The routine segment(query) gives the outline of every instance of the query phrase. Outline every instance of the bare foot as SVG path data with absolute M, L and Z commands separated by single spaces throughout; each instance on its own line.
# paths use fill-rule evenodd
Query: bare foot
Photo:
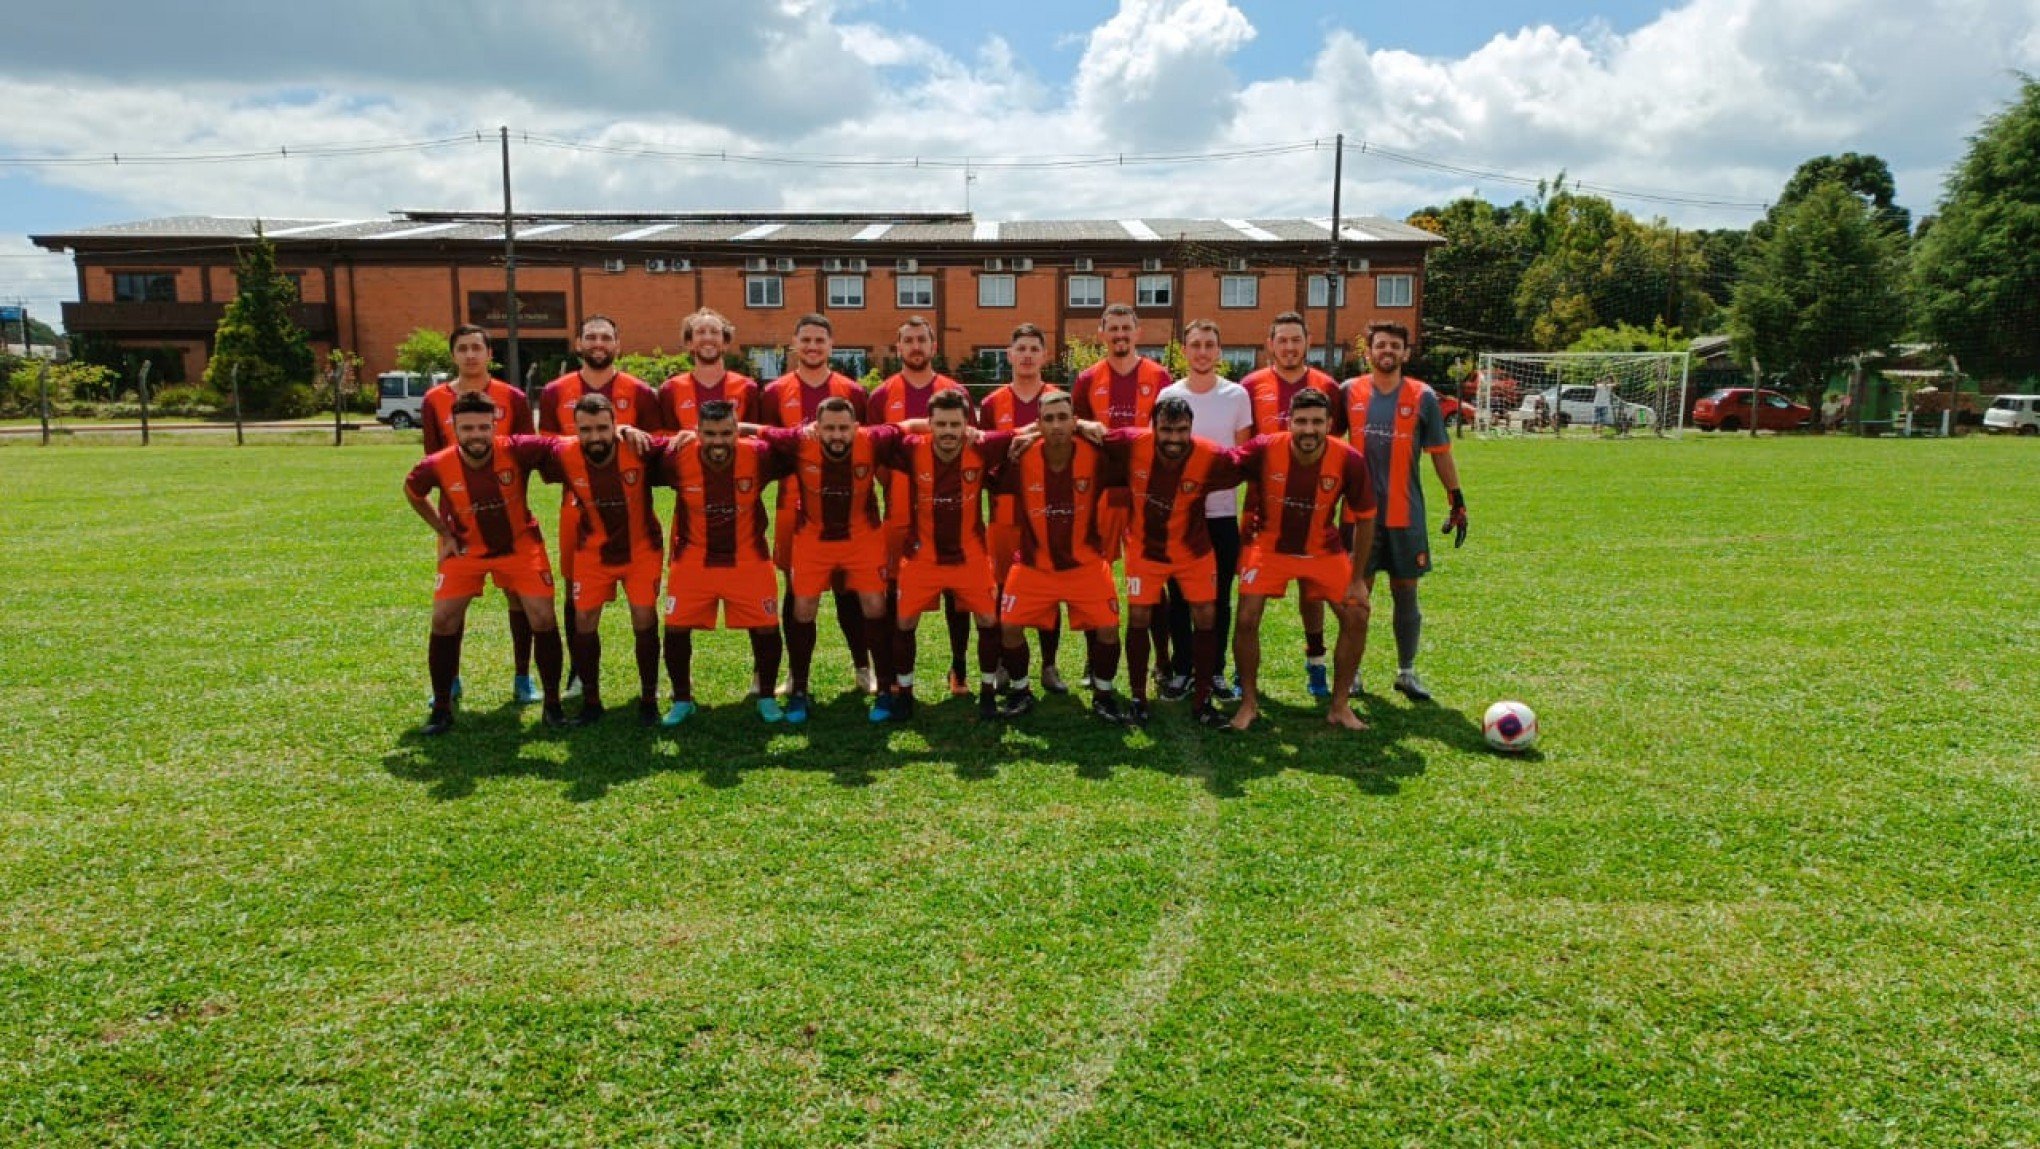
M 1257 703 L 1248 699 L 1240 704 L 1230 722 L 1231 727 L 1237 731 L 1244 731 L 1249 730 L 1257 715 L 1258 711 Z
M 1366 730 L 1368 725 L 1354 713 L 1349 706 L 1334 706 L 1327 711 L 1326 721 L 1330 724 L 1352 730 Z

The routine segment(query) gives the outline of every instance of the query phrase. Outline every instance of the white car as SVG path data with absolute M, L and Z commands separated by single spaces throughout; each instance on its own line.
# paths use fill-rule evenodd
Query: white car
M 2040 395 L 2002 395 L 1995 398 L 1983 415 L 1982 424 L 1986 431 L 2033 435 L 2040 434 Z
M 1526 422 L 1535 422 L 1541 413 L 1544 420 L 1555 419 L 1559 427 L 1575 424 L 1591 426 L 1595 423 L 1595 387 L 1591 385 L 1557 385 L 1526 395 L 1519 411 L 1519 418 Z M 1608 426 L 1650 427 L 1654 420 L 1654 412 L 1646 405 L 1627 401 L 1615 396 L 1607 416 Z M 1538 409 L 1538 399 L 1542 399 L 1542 411 Z
M 419 426 L 422 421 L 422 399 L 431 386 L 448 378 L 445 373 L 436 373 L 429 377 L 415 372 L 392 371 L 382 373 L 378 378 L 378 406 L 375 419 L 401 431 Z

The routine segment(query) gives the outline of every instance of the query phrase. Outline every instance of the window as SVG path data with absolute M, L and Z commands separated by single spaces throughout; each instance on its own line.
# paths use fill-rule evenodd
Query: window
M 1224 373 L 1228 379 L 1239 380 L 1256 368 L 1258 349 L 1252 346 L 1232 346 L 1223 348 L 1221 354 L 1225 366 Z
M 1016 307 L 1016 285 L 1015 276 L 1008 274 L 984 274 L 978 280 L 979 307 Z
M 1381 308 L 1396 307 L 1408 307 L 1413 305 L 1413 277 L 1409 275 L 1381 275 L 1376 278 L 1376 306 Z
M 780 377 L 785 371 L 786 356 L 783 348 L 764 346 L 752 346 L 744 349 L 744 353 L 752 367 L 754 375 L 761 381 L 768 381 Z
M 301 302 L 304 298 L 304 283 L 306 272 L 301 270 L 294 270 L 290 271 L 282 271 L 278 273 L 281 277 L 290 281 L 295 289 L 296 295 Z
M 1224 308 L 1253 308 L 1258 306 L 1258 278 L 1244 275 L 1228 275 L 1221 278 L 1220 287 L 1220 306 Z
M 1320 308 L 1327 306 L 1328 289 L 1326 275 L 1310 275 L 1307 282 L 1307 307 Z M 1342 307 L 1346 305 L 1346 286 L 1344 276 L 1339 276 L 1337 291 L 1337 306 Z
M 175 273 L 155 272 L 116 272 L 114 276 L 114 301 L 119 302 L 175 302 L 177 298 Z
M 934 278 L 930 275 L 901 275 L 896 278 L 896 306 L 901 309 L 925 309 L 934 307 Z
M 861 348 L 847 348 L 837 347 L 831 351 L 831 364 L 834 369 L 853 378 L 861 378 L 869 368 L 869 351 Z
M 1147 346 L 1140 346 L 1136 348 L 1137 353 L 1142 356 L 1153 360 L 1159 363 L 1164 361 L 1167 349 L 1164 345 L 1149 345 Z
M 1143 275 L 1136 279 L 1136 307 L 1167 307 L 1172 305 L 1173 289 L 1172 277 L 1165 275 Z
M 865 280 L 859 276 L 828 276 L 826 287 L 827 308 L 863 308 L 865 304 Z
M 1072 275 L 1068 281 L 1068 307 L 1073 309 L 1082 308 L 1102 308 L 1105 304 L 1105 277 L 1094 275 Z
M 983 347 L 976 349 L 975 356 L 980 370 L 991 380 L 1006 380 L 1010 378 L 1010 368 L 1007 349 L 1003 347 L 992 348 Z
M 776 308 L 783 307 L 783 279 L 776 275 L 751 275 L 746 277 L 746 308 Z

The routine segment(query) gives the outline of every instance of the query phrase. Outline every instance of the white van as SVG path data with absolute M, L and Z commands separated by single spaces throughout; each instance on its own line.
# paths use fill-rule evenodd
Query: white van
M 400 430 L 418 427 L 422 421 L 422 399 L 431 386 L 450 377 L 444 373 L 436 373 L 429 377 L 415 372 L 392 371 L 383 373 L 378 378 L 378 408 L 375 416 L 378 421 Z
M 2007 432 L 2025 435 L 2040 435 L 2040 395 L 2003 395 L 1995 398 L 1983 415 L 1982 424 L 1985 430 L 1992 432 Z

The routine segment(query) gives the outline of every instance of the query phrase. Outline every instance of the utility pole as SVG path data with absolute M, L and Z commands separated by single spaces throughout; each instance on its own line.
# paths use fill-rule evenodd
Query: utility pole
M 504 359 L 505 377 L 511 381 L 519 378 L 519 308 L 516 283 L 516 263 L 509 138 L 507 125 L 500 127 L 503 204 L 504 252 L 507 338 Z
M 1335 156 L 1331 227 L 1326 280 L 1326 372 L 1337 378 L 1339 371 L 1337 364 L 1339 347 L 1337 332 L 1338 307 L 1343 281 L 1340 273 L 1339 252 L 1342 226 L 1341 215 L 1341 195 L 1343 179 L 1343 132 L 1335 137 Z

